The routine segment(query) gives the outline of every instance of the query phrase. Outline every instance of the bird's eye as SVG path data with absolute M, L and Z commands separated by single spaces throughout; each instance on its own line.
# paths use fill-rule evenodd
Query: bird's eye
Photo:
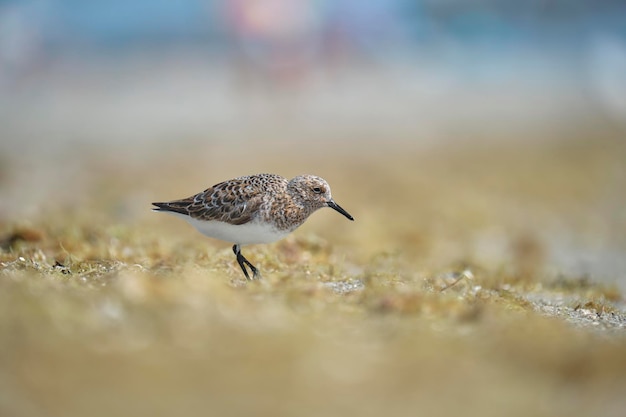
M 315 193 L 320 194 L 322 191 L 323 190 L 319 187 L 314 187 L 313 190 Z

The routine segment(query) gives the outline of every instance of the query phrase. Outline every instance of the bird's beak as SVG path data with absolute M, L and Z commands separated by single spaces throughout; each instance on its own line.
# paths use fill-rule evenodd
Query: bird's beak
M 332 200 L 331 200 L 327 202 L 327 206 L 337 211 L 346 217 L 350 220 L 353 221 L 354 219 L 350 214 Z

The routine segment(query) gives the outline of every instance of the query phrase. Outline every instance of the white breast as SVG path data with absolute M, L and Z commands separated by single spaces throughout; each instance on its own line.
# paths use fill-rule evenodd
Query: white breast
M 241 225 L 233 225 L 218 221 L 202 221 L 194 219 L 188 216 L 172 212 L 166 212 L 185 219 L 197 230 L 206 236 L 217 239 L 242 245 L 274 242 L 288 235 L 289 231 L 281 231 L 266 223 L 252 222 Z

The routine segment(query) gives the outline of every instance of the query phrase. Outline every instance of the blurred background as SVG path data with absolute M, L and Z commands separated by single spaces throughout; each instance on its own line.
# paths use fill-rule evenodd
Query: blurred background
M 45 133 L 48 141 L 62 142 L 150 140 L 159 139 L 173 140 L 210 133 L 249 130 L 251 124 L 281 123 L 322 132 L 341 130 L 367 132 L 385 141 L 396 139 L 399 131 L 420 129 L 415 141 L 466 140 L 475 132 L 507 133 L 506 139 L 541 140 L 538 128 L 575 132 L 581 124 L 596 120 L 621 130 L 626 122 L 626 4 L 617 0 L 532 1 L 482 0 L 470 1 L 384 0 L 269 0 L 94 1 L 50 0 L 0 1 L 0 85 L 4 149 L 12 140 L 24 143 Z
M 5 416 L 217 415 L 432 416 L 625 416 L 626 170 L 626 1 L 613 0 L 0 0 L 0 415 Z M 332 185 L 334 199 L 356 218 L 353 223 L 325 208 L 282 242 L 246 247 L 245 254 L 263 273 L 263 281 L 245 284 L 229 245 L 200 235 L 179 219 L 150 212 L 151 202 L 188 197 L 224 179 L 269 171 L 289 178 L 305 172 L 322 176 Z
M 336 199 L 362 221 L 359 234 L 342 228 L 338 241 L 360 250 L 364 237 L 373 242 L 363 256 L 382 250 L 404 250 L 411 256 L 433 259 L 441 252 L 445 262 L 461 259 L 507 262 L 517 251 L 537 253 L 555 269 L 626 285 L 624 188 L 626 175 L 623 162 L 626 131 L 626 3 L 618 0 L 441 1 L 423 0 L 212 0 L 149 1 L 2 0 L 0 6 L 0 215 L 6 221 L 35 221 L 51 210 L 98 203 L 101 211 L 116 214 L 110 222 L 142 222 L 150 199 L 180 198 L 233 176 L 272 171 L 288 176 L 311 172 L 326 177 L 334 186 Z M 114 209 L 102 205 L 103 195 L 118 202 Z

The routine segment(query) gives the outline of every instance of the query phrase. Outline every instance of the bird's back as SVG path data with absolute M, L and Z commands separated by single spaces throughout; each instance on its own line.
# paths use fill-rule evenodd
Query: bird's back
M 183 215 L 199 221 L 216 221 L 223 222 L 233 225 L 242 225 L 254 220 L 259 214 L 260 207 L 265 204 L 269 205 L 272 195 L 277 195 L 284 192 L 288 182 L 284 177 L 273 174 L 261 174 L 257 175 L 245 176 L 221 182 L 195 195 L 183 199 L 166 202 L 156 202 L 152 204 L 156 206 L 155 211 L 171 212 Z

